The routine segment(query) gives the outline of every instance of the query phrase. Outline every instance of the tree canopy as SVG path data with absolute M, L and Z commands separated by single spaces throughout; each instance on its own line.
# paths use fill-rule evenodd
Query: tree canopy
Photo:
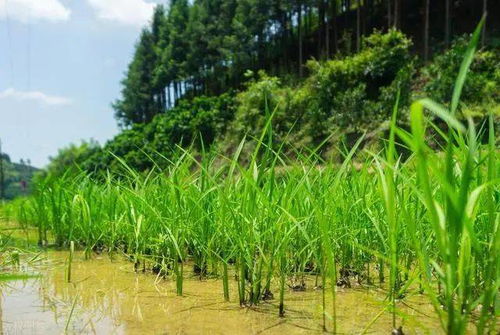
M 241 88 L 246 70 L 264 70 L 270 74 L 293 81 L 305 75 L 308 70 L 305 66 L 307 59 L 323 60 L 361 51 L 363 37 L 372 33 L 374 29 L 386 31 L 391 28 L 400 30 L 413 41 L 413 51 L 427 59 L 432 51 L 448 46 L 452 37 L 472 30 L 485 11 L 500 13 L 500 4 L 496 2 L 465 0 L 450 5 L 450 0 L 435 1 L 421 0 L 196 0 L 171 0 L 168 6 L 158 5 L 148 27 L 144 28 L 137 43 L 135 53 L 122 84 L 122 95 L 113 105 L 119 123 L 123 126 L 150 122 L 155 115 L 168 112 L 179 99 L 203 95 L 210 96 Z M 499 28 L 491 14 L 486 26 L 485 37 L 495 35 Z

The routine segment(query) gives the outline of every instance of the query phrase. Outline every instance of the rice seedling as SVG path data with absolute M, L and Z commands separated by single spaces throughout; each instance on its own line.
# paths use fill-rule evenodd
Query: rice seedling
M 74 246 L 74 241 L 70 241 L 70 246 L 69 253 L 67 261 L 66 270 L 66 282 L 70 283 L 72 278 L 72 264 L 74 256 L 75 247 Z

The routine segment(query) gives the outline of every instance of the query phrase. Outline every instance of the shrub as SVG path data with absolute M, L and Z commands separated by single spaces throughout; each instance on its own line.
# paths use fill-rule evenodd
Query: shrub
M 74 174 L 79 173 L 86 161 L 96 153 L 100 153 L 101 149 L 99 143 L 93 140 L 88 141 L 83 141 L 79 144 L 71 144 L 68 146 L 58 150 L 58 154 L 54 157 L 50 157 L 50 161 L 46 169 L 48 174 L 54 176 L 60 176 L 66 173 L 69 174 Z
M 297 103 L 305 110 L 312 138 L 318 143 L 333 131 L 340 130 L 347 132 L 368 130 L 376 128 L 378 124 L 388 118 L 392 110 L 398 90 L 401 90 L 401 104 L 406 104 L 409 98 L 410 88 L 409 84 L 414 72 L 413 59 L 410 55 L 409 50 L 412 42 L 400 32 L 392 29 L 388 34 L 375 33 L 365 39 L 362 51 L 355 55 L 322 63 L 315 61 L 307 62 L 311 74 L 301 89 L 307 91 L 302 95 L 306 100 Z
M 102 149 L 91 156 L 84 164 L 84 168 L 89 171 L 120 170 L 123 164 L 117 160 L 115 156 L 120 157 L 131 168 L 142 171 L 151 169 L 154 161 L 161 156 L 169 157 L 176 145 L 187 147 L 192 144 L 195 148 L 199 148 L 202 139 L 205 146 L 210 146 L 218 136 L 224 133 L 226 126 L 233 117 L 233 99 L 231 94 L 226 93 L 216 97 L 197 97 L 192 100 L 180 100 L 176 106 L 165 113 L 156 115 L 149 124 L 135 124 L 130 128 L 124 130 L 107 143 Z
M 236 96 L 237 109 L 236 116 L 230 128 L 230 139 L 226 145 L 234 146 L 244 133 L 255 137 L 263 130 L 267 113 L 274 112 L 273 123 L 274 140 L 282 142 L 289 135 L 287 142 L 297 146 L 314 146 L 321 142 L 333 132 L 338 131 L 343 133 L 356 132 L 375 129 L 384 121 L 388 119 L 394 105 L 398 90 L 401 90 L 401 105 L 407 105 L 410 94 L 410 85 L 414 72 L 413 59 L 409 53 L 411 42 L 399 31 L 393 30 L 386 34 L 375 33 L 364 40 L 363 50 L 355 55 L 324 62 L 308 61 L 310 76 L 299 86 L 295 88 L 283 86 L 279 78 L 269 76 L 261 71 L 256 78 L 249 81 L 244 90 Z
M 276 141 L 281 141 L 295 122 L 296 116 L 290 108 L 290 100 L 293 93 L 292 89 L 282 85 L 279 78 L 269 76 L 263 71 L 259 71 L 257 78 L 249 81 L 246 85 L 245 89 L 236 96 L 236 103 L 237 105 L 235 117 L 228 130 L 228 138 L 226 142 L 233 144 L 240 141 L 243 135 L 247 134 L 251 137 L 258 137 L 261 133 L 265 125 L 267 118 L 270 114 L 274 113 L 273 122 L 273 130 L 276 136 Z
M 462 103 L 469 106 L 473 109 L 477 110 L 477 106 L 483 106 L 500 103 L 500 52 L 499 48 L 490 50 L 486 49 L 477 51 L 475 55 L 465 82 L 462 97 Z M 450 102 L 454 83 L 467 46 L 467 38 L 463 37 L 456 40 L 452 45 L 450 49 L 441 54 L 436 55 L 431 63 L 424 67 L 421 71 L 419 83 L 421 87 L 417 89 L 427 96 L 439 101 L 446 103 Z
M 158 115 L 148 127 L 148 131 L 153 133 L 155 146 L 171 146 L 176 144 L 185 145 L 189 145 L 197 138 L 201 137 L 205 145 L 211 145 L 217 137 L 224 133 L 227 125 L 234 115 L 233 98 L 231 94 L 227 93 L 214 97 L 201 96 L 190 100 L 181 100 L 175 107 L 164 114 Z M 200 141 L 195 144 L 199 145 Z

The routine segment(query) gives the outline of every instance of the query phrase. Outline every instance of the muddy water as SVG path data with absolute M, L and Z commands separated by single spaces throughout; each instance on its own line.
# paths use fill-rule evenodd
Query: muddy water
M 250 308 L 242 308 L 238 306 L 236 282 L 231 281 L 231 302 L 224 302 L 222 294 L 222 282 L 214 279 L 200 280 L 188 273 L 184 285 L 184 297 L 175 296 L 175 282 L 171 280 L 160 280 L 150 274 L 134 273 L 132 264 L 116 257 L 111 261 L 108 256 L 96 257 L 90 261 L 85 261 L 79 254 L 73 262 L 72 283 L 66 283 L 64 279 L 66 254 L 61 252 L 48 252 L 45 260 L 31 270 L 40 272 L 42 277 L 0 284 L 1 296 L 0 305 L 3 334 L 59 334 L 64 332 L 80 334 L 279 334 L 306 334 L 322 332 L 321 291 L 313 289 L 314 283 L 312 277 L 308 283 L 308 290 L 304 292 L 287 292 L 285 296 L 286 317 L 279 319 L 277 301 L 273 300 Z M 391 334 L 391 315 L 383 309 L 387 304 L 384 293 L 374 289 L 354 288 L 350 289 L 339 289 L 337 300 L 337 329 L 339 333 L 358 334 L 364 331 L 369 334 Z M 431 307 L 421 295 L 407 296 L 399 305 L 398 324 L 402 325 L 407 334 L 440 334 L 439 324 Z M 331 301 L 331 297 L 327 295 L 327 301 Z M 331 330 L 330 320 L 327 325 Z

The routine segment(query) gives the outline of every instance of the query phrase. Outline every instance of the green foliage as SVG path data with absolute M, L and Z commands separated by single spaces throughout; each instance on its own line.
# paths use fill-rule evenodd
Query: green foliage
M 319 142 L 333 131 L 340 130 L 347 132 L 353 131 L 358 132 L 376 127 L 381 122 L 388 119 L 398 91 L 401 91 L 401 104 L 406 105 L 409 97 L 411 80 L 413 73 L 412 55 L 408 52 L 412 42 L 400 32 L 392 29 L 388 34 L 375 33 L 365 39 L 360 53 L 340 59 L 323 62 L 311 61 L 308 64 L 311 74 L 304 86 L 306 101 L 300 104 L 305 108 L 306 118 L 311 120 L 310 128 L 311 134 Z
M 33 176 L 40 170 L 32 166 L 29 160 L 26 161 L 22 159 L 19 163 L 14 163 L 6 153 L 0 154 L 0 159 L 2 159 L 4 176 L 5 194 L 5 198 L 9 200 L 20 196 L 29 194 L 31 190 Z
M 175 106 L 153 117 L 150 122 L 136 123 L 108 142 L 102 150 L 96 150 L 83 166 L 86 171 L 100 171 L 121 169 L 122 165 L 115 156 L 119 157 L 136 170 L 149 170 L 160 157 L 170 157 L 176 146 L 200 148 L 201 138 L 207 147 L 215 143 L 226 152 L 234 151 L 244 134 L 256 140 L 264 127 L 268 116 L 273 113 L 272 125 L 273 129 L 272 138 L 275 144 L 283 145 L 284 152 L 293 154 L 299 149 L 314 147 L 328 139 L 329 146 L 334 149 L 340 140 L 346 140 L 348 145 L 363 132 L 368 132 L 368 145 L 378 145 L 378 137 L 388 129 L 388 118 L 398 95 L 401 109 L 408 109 L 411 95 L 429 94 L 433 98 L 449 103 L 453 82 L 461 61 L 460 55 L 464 52 L 464 42 L 460 40 L 448 51 L 438 56 L 416 76 L 416 61 L 410 53 L 411 41 L 399 31 L 391 30 L 385 34 L 377 32 L 364 39 L 362 49 L 359 53 L 325 61 L 308 61 L 309 76 L 295 86 L 283 84 L 283 80 L 260 71 L 256 73 L 250 70 L 246 72 L 247 83 L 235 97 L 228 92 L 219 96 L 196 96 L 192 98 L 178 100 Z M 464 89 L 462 101 L 469 113 L 484 113 L 498 105 L 499 56 L 494 50 L 481 50 L 476 54 Z M 159 28 L 152 29 L 152 40 L 157 35 L 171 34 L 172 25 L 161 26 L 158 22 Z M 205 11 L 210 9 L 193 6 L 189 15 L 208 15 Z M 408 113 L 400 113 L 398 123 L 408 125 Z M 157 12 L 154 20 L 160 22 L 163 14 Z M 171 20 L 177 9 L 164 19 Z M 187 29 L 201 29 L 201 25 Z M 164 80 L 160 76 L 152 81 Z M 247 146 L 246 153 L 253 151 Z M 334 154 L 327 151 L 325 156 Z
M 85 170 L 94 172 L 103 172 L 107 170 L 118 172 L 120 171 L 121 163 L 114 157 L 119 157 L 132 166 L 142 171 L 148 169 L 151 165 L 148 158 L 145 153 L 149 152 L 148 141 L 145 131 L 147 125 L 137 124 L 130 129 L 126 129 L 105 144 L 102 149 L 96 152 L 87 160 L 83 166 Z
M 295 119 L 293 112 L 290 108 L 290 103 L 293 93 L 293 89 L 282 85 L 279 78 L 268 76 L 264 71 L 260 71 L 256 77 L 248 81 L 244 90 L 237 95 L 236 100 L 237 105 L 235 118 L 230 127 L 228 137 L 231 145 L 240 141 L 243 134 L 248 134 L 250 137 L 257 138 L 264 128 L 268 116 L 273 112 L 273 125 L 276 141 L 281 142 L 289 129 L 293 126 Z M 248 72 L 246 76 L 253 76 L 253 72 Z
M 154 96 L 155 90 L 155 84 L 152 74 L 154 73 L 157 59 L 157 55 L 154 42 L 154 36 L 148 29 L 143 29 L 140 39 L 136 47 L 134 57 L 128 68 L 127 76 L 122 80 L 122 97 L 112 104 L 115 111 L 115 116 L 121 125 L 126 126 L 136 123 L 146 123 L 151 121 L 153 117 L 161 111 L 160 106 Z
M 83 141 L 79 144 L 71 144 L 64 148 L 58 150 L 58 154 L 54 157 L 50 157 L 50 161 L 46 169 L 47 174 L 54 176 L 61 176 L 66 173 L 73 175 L 77 174 L 82 170 L 82 166 L 93 154 L 100 152 L 100 145 L 95 141 L 91 140 L 89 141 Z
M 475 55 L 473 60 L 467 77 L 462 95 L 462 103 L 469 108 L 473 108 L 479 106 L 494 106 L 500 104 L 500 50 L 497 48 L 479 50 Z M 450 49 L 441 54 L 436 55 L 430 64 L 422 68 L 420 77 L 418 82 L 421 87 L 422 94 L 448 104 L 451 100 L 454 82 L 462 60 L 464 52 L 467 47 L 467 39 L 463 37 L 457 39 L 453 44 Z
M 163 156 L 169 158 L 176 145 L 187 147 L 192 145 L 195 149 L 200 147 L 202 143 L 208 147 L 218 138 L 224 134 L 227 125 L 234 116 L 232 96 L 228 93 L 215 97 L 208 97 L 202 96 L 189 100 L 182 100 L 174 107 L 163 114 L 157 114 L 149 124 L 135 124 L 130 128 L 124 130 L 107 143 L 102 149 L 97 151 L 83 164 L 86 171 L 104 171 L 108 170 L 115 171 L 120 170 L 123 166 L 115 157 L 121 158 L 126 164 L 135 169 L 143 171 L 153 168 L 153 160 L 158 160 Z
M 407 106 L 410 93 L 410 86 L 414 71 L 413 59 L 409 52 L 411 42 L 399 31 L 391 30 L 388 34 L 376 33 L 365 39 L 363 51 L 355 55 L 324 62 L 314 61 L 309 62 L 310 75 L 303 84 L 295 88 L 283 86 L 279 78 L 267 76 L 264 72 L 259 72 L 258 78 L 250 80 L 245 89 L 237 97 L 237 113 L 230 130 L 235 134 L 258 134 L 264 125 L 267 113 L 274 112 L 273 125 L 277 142 L 282 141 L 291 131 L 290 141 L 307 145 L 315 145 L 321 142 L 333 132 L 349 133 L 375 129 L 384 121 L 388 119 L 399 90 L 400 92 L 400 105 Z
M 247 69 L 256 72 L 264 69 L 268 74 L 282 78 L 303 79 L 304 63 L 310 59 L 323 60 L 359 52 L 362 48 L 381 52 L 386 56 L 375 57 L 364 51 L 344 69 L 332 69 L 335 77 L 347 76 L 351 79 L 367 77 L 366 87 L 359 86 L 355 87 L 347 81 L 348 89 L 334 100 L 337 110 L 349 106 L 368 119 L 377 113 L 379 106 L 367 106 L 358 104 L 365 97 L 370 99 L 390 83 L 383 80 L 391 80 L 407 60 L 407 46 L 403 41 L 400 33 L 393 32 L 387 35 L 377 34 L 365 39 L 364 33 L 387 29 L 387 22 L 382 16 L 399 20 L 388 25 L 404 31 L 418 45 L 428 49 L 428 43 L 419 43 L 423 41 L 433 41 L 443 33 L 437 27 L 449 27 L 450 23 L 438 25 L 439 15 L 426 16 L 418 1 L 410 1 L 403 12 L 398 10 L 399 6 L 387 6 L 387 1 L 277 0 L 172 0 L 166 5 L 156 5 L 150 24 L 144 28 L 136 45 L 134 55 L 123 80 L 121 95 L 113 105 L 118 121 L 124 126 L 150 122 L 154 116 L 174 107 L 179 99 L 216 95 L 242 87 Z M 459 12 L 463 13 L 471 8 L 480 8 L 471 0 L 463 0 L 455 5 L 453 20 L 476 21 L 478 16 L 470 15 L 460 18 Z M 349 117 L 338 116 L 339 111 L 326 108 L 317 118 L 323 122 L 334 114 L 346 124 L 351 124 Z M 497 39 L 497 29 L 487 24 L 486 40 L 493 44 Z M 432 31 L 422 34 L 420 29 L 415 28 L 423 19 L 432 26 Z M 484 3 L 481 12 L 485 12 L 494 5 Z M 405 84 L 410 73 L 397 80 Z M 458 25 L 454 26 L 453 33 L 463 33 Z M 343 73 L 351 67 L 356 68 L 353 73 Z M 396 88 L 392 87 L 387 94 L 390 98 Z M 390 8 L 400 13 L 387 13 Z M 343 89 L 339 86 L 324 89 Z M 397 63 L 397 55 L 403 56 Z M 382 97 L 380 103 L 386 105 Z M 334 93 L 327 93 L 327 98 Z M 424 15 L 421 19 L 417 13 Z
M 151 125 L 150 131 L 154 134 L 156 134 L 155 138 L 157 145 L 167 145 L 171 146 L 177 144 L 184 146 L 190 145 L 196 139 L 201 140 L 207 145 L 212 144 L 216 138 L 224 133 L 227 124 L 233 117 L 233 102 L 230 94 L 223 94 L 217 97 L 208 97 L 202 96 L 194 98 L 190 101 L 186 100 L 182 100 L 173 108 L 163 115 L 158 116 Z

